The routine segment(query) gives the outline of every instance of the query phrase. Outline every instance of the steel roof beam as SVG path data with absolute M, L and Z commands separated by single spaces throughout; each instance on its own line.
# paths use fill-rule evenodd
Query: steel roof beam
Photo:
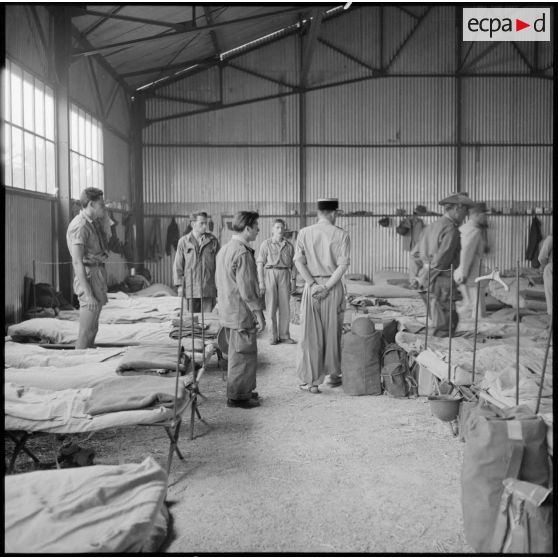
M 217 102 L 207 102 L 185 98 L 176 97 L 171 95 L 155 94 L 157 95 L 146 95 L 146 99 L 154 99 L 167 100 L 180 103 L 198 105 L 206 107 L 214 106 Z
M 531 72 L 535 72 L 537 70 L 536 69 L 530 62 L 527 58 L 526 56 L 515 41 L 514 42 L 513 40 L 512 45 L 519 55 L 523 62 L 527 65 Z
M 131 91 L 128 85 L 125 81 L 107 61 L 100 55 L 95 55 L 96 60 L 114 80 L 118 82 L 123 88 L 127 95 L 131 95 Z M 87 48 L 91 46 L 88 40 L 81 36 L 81 32 L 72 24 L 72 35 L 79 43 Z
M 382 71 L 380 68 L 375 68 L 371 66 L 363 61 L 350 54 L 326 40 L 322 38 L 318 38 L 318 41 L 333 50 L 345 57 L 371 71 L 376 72 Z
M 226 62 L 226 66 L 228 66 L 234 69 L 248 74 L 264 80 L 269 81 L 278 85 L 293 89 L 298 87 L 295 85 L 286 83 L 286 82 L 279 80 L 273 78 L 260 73 L 250 69 L 245 68 L 229 62 Z
M 195 29 L 195 22 L 190 22 L 176 23 L 144 18 L 141 18 L 133 16 L 122 15 L 112 12 L 104 12 L 95 10 L 91 10 L 78 7 L 73 7 L 73 18 L 92 15 L 110 19 L 114 19 L 144 24 L 145 25 L 149 25 L 165 27 L 179 31 L 183 31 Z
M 110 18 L 107 16 L 100 18 L 94 23 L 81 33 L 85 37 L 86 37 L 105 23 Z M 117 6 L 108 14 L 112 15 L 117 14 L 124 6 Z
M 296 24 L 292 24 L 278 31 L 284 31 L 284 33 L 277 34 L 275 37 L 264 42 L 227 56 L 226 60 L 227 62 L 235 58 L 237 58 L 260 48 L 265 45 L 269 45 L 301 32 L 300 26 Z M 146 87 L 143 91 L 150 90 L 156 90 L 187 78 L 196 73 L 206 70 L 210 65 L 201 65 L 192 72 L 170 77 L 165 82 L 159 83 L 147 83 L 138 87 Z M 344 9 L 334 14 L 329 14 L 325 17 L 328 21 L 343 16 L 346 12 Z M 222 65 L 224 61 L 216 60 L 211 64 L 214 66 Z M 358 4 L 351 7 L 353 11 L 361 8 L 362 6 Z M 294 89 L 298 90 L 298 87 Z
M 158 66 L 119 74 L 124 78 L 133 77 L 157 72 L 158 71 L 164 71 L 171 74 L 179 70 L 187 68 L 196 65 L 211 62 L 215 62 L 219 60 L 217 56 L 193 59 L 166 66 Z M 159 77 L 163 77 L 163 73 L 162 75 Z
M 312 60 L 314 53 L 319 33 L 323 16 L 323 12 L 317 8 L 312 9 L 310 28 L 308 35 L 308 41 L 304 50 L 302 60 L 301 69 L 300 84 L 301 90 L 305 88 L 307 84 Z
M 215 51 L 215 55 L 219 55 L 221 51 L 220 42 L 216 32 L 214 30 L 210 30 L 209 34 Z M 212 15 L 209 6 L 206 4 L 203 5 L 204 15 L 208 26 L 214 23 Z
M 502 43 L 498 42 L 492 42 L 486 49 L 480 53 L 469 63 L 465 69 L 465 71 L 472 71 L 472 67 L 483 58 L 485 57 Z
M 399 5 L 396 5 L 395 7 L 407 15 L 411 17 L 416 20 L 420 19 L 419 18 L 419 16 L 418 16 L 407 9 Z
M 405 39 L 399 47 L 386 66 L 384 71 L 387 72 L 393 63 L 410 40 L 420 26 L 431 10 L 431 6 L 427 8 L 427 9 L 417 21 L 415 25 L 409 34 Z
M 207 31 L 213 29 L 266 17 L 270 18 L 274 16 L 288 13 L 294 11 L 299 11 L 301 7 L 294 7 L 288 9 L 245 17 L 218 23 L 214 23 L 210 25 L 198 26 L 174 32 L 165 32 L 141 38 L 98 46 L 72 52 L 74 56 L 90 55 L 98 53 L 103 50 L 121 47 L 163 38 L 172 37 L 186 33 Z

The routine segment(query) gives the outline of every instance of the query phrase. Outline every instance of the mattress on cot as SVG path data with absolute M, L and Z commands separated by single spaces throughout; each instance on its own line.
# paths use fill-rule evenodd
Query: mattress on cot
M 169 321 L 158 323 L 110 324 L 100 324 L 95 341 L 96 345 L 123 346 L 144 344 L 166 344 L 170 342 L 169 334 L 173 325 Z M 25 321 L 9 326 L 7 334 L 15 339 L 28 338 L 54 344 L 76 344 L 79 326 L 78 322 L 48 318 L 38 318 Z
M 172 406 L 157 405 L 151 408 L 116 411 L 95 415 L 91 415 L 88 411 L 94 388 L 52 390 L 20 386 L 6 381 L 5 386 L 5 430 L 20 430 L 29 432 L 71 433 L 92 432 L 109 428 L 142 424 L 154 424 L 172 419 L 174 412 Z M 123 380 L 136 380 L 137 377 L 127 378 L 117 377 Z M 178 400 L 179 408 L 184 404 L 184 400 Z M 174 379 L 155 379 L 161 381 L 174 381 Z
M 30 343 L 18 343 L 11 341 L 6 341 L 4 347 L 4 367 L 9 368 L 50 367 L 73 367 L 85 364 L 90 364 L 113 360 L 119 355 L 123 354 L 123 348 L 97 348 L 77 350 L 53 350 Z
M 167 476 L 165 471 L 149 456 L 141 464 L 99 465 L 68 469 L 39 471 L 5 476 L 5 552 L 25 554 L 139 553 L 156 552 L 165 540 L 168 529 L 168 513 L 165 503 Z
M 348 295 L 363 296 L 369 296 L 383 298 L 417 298 L 420 296 L 418 292 L 414 290 L 394 285 L 384 284 L 377 285 L 366 281 L 348 280 L 344 282 L 346 289 Z
M 121 358 L 102 363 L 97 362 L 89 363 L 84 363 L 78 366 L 68 366 L 64 367 L 52 366 L 39 366 L 23 368 L 6 368 L 4 372 L 5 381 L 22 386 L 53 390 L 76 389 L 97 386 L 115 377 L 117 373 L 117 368 Z M 60 352 L 46 349 L 49 352 Z
M 129 296 L 113 298 L 109 295 L 109 301 L 103 308 L 99 319 L 100 323 L 117 323 L 158 322 L 167 321 L 178 315 L 180 310 L 180 298 L 176 296 L 152 297 L 133 297 Z M 71 310 L 67 311 L 60 311 L 58 318 L 73 321 L 79 320 L 79 310 Z

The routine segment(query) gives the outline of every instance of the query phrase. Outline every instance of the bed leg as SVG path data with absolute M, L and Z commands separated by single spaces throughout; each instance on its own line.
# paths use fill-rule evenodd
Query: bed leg
M 14 448 L 7 470 L 8 474 L 12 473 L 14 469 L 15 463 L 19 454 L 23 451 L 31 457 L 35 463 L 40 463 L 39 459 L 29 450 L 25 446 L 26 443 L 29 437 L 29 432 L 23 432 L 20 438 L 10 432 L 6 432 L 6 434 L 14 443 Z

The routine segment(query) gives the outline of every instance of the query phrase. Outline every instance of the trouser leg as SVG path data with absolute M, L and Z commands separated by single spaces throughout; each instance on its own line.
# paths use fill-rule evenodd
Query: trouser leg
M 286 269 L 276 270 L 276 277 L 278 301 L 278 333 L 281 340 L 290 338 L 289 326 L 290 322 L 290 278 L 291 280 L 290 270 Z
M 265 291 L 266 307 L 268 314 L 268 318 L 271 328 L 271 335 L 273 339 L 278 339 L 277 317 L 278 303 L 278 288 L 274 269 L 265 269 L 265 277 L 266 289 Z
M 231 329 L 230 334 L 228 356 L 227 393 L 227 398 L 235 400 L 246 400 L 251 398 L 251 395 L 256 386 L 257 352 L 256 331 L 240 331 Z
M 321 316 L 319 308 L 320 303 L 315 301 L 311 296 L 312 288 L 305 285 L 303 292 L 301 303 L 301 338 L 298 345 L 296 358 L 297 374 L 301 382 L 317 386 L 322 383 L 325 373 L 323 369 L 324 357 L 324 330 Z
M 326 298 L 322 301 L 321 311 L 324 324 L 325 343 L 324 360 L 324 372 L 334 377 L 338 376 L 341 372 L 341 340 L 345 301 L 344 290 L 342 283 L 337 283 Z
M 102 307 L 100 307 L 96 310 L 93 311 L 84 306 L 80 308 L 78 337 L 75 349 L 81 349 L 93 347 L 96 335 L 98 331 L 99 318 Z
M 452 318 L 452 334 L 457 327 L 458 317 L 455 305 L 455 299 L 450 303 L 450 281 L 453 281 L 449 277 L 439 276 L 432 282 L 432 290 L 430 296 L 430 317 L 433 330 L 433 335 L 438 336 L 449 336 L 450 311 Z M 454 283 L 454 292 L 456 287 Z

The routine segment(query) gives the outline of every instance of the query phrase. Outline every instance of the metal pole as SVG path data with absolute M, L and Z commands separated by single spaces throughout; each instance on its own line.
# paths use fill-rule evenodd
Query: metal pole
M 517 306 L 515 316 L 516 322 L 516 330 L 515 353 L 515 404 L 519 406 L 519 259 L 517 262 L 517 270 L 515 275 L 516 281 L 517 296 L 516 297 L 516 304 Z
M 429 259 L 429 263 L 427 283 L 427 290 L 426 313 L 426 321 L 425 344 L 425 350 L 427 349 L 428 343 L 428 338 L 429 316 L 429 311 L 430 291 L 430 287 L 431 265 L 431 259 Z
M 205 343 L 204 322 L 204 311 L 203 300 L 204 300 L 203 281 L 204 267 L 203 260 L 201 257 L 201 249 L 200 251 L 200 304 L 201 316 L 202 338 L 203 350 L 202 365 L 202 369 L 206 370 L 205 369 Z
M 451 380 L 451 365 L 452 343 L 453 309 L 453 271 L 454 267 L 451 263 L 450 270 L 450 287 L 449 310 L 449 335 L 448 358 L 448 384 Z
M 36 279 L 36 261 L 34 258 L 32 263 L 33 269 L 33 313 L 34 319 L 36 316 L 37 300 Z
M 536 407 L 535 414 L 538 414 L 539 411 L 542 394 L 545 376 L 548 356 L 549 352 L 550 342 L 552 335 L 552 321 L 551 321 L 549 329 L 544 358 L 543 365 L 543 369 L 542 371 Z
M 478 323 L 478 319 L 480 300 L 480 289 L 481 281 L 477 282 L 476 291 L 475 317 L 473 349 L 472 374 L 472 383 L 473 385 L 475 380 L 476 360 L 476 349 L 477 343 Z M 482 257 L 479 261 L 479 266 L 478 277 L 480 277 L 482 272 Z
M 191 409 L 190 438 L 192 441 L 193 437 L 195 414 L 196 394 L 195 392 L 197 377 L 196 379 L 195 356 L 195 338 L 194 303 L 193 278 L 193 268 L 190 268 L 191 288 L 190 287 L 191 300 L 190 304 L 191 312 L 191 319 L 192 329 L 191 333 L 192 343 L 192 365 L 193 383 L 190 391 L 192 404 Z
M 177 360 L 176 370 L 175 393 L 175 399 L 173 413 L 173 425 L 176 421 L 177 407 L 177 403 L 178 387 L 180 372 L 181 349 L 182 331 L 182 326 L 184 303 L 184 293 L 185 281 L 183 275 L 182 282 L 182 291 L 180 311 L 179 335 L 178 337 Z

